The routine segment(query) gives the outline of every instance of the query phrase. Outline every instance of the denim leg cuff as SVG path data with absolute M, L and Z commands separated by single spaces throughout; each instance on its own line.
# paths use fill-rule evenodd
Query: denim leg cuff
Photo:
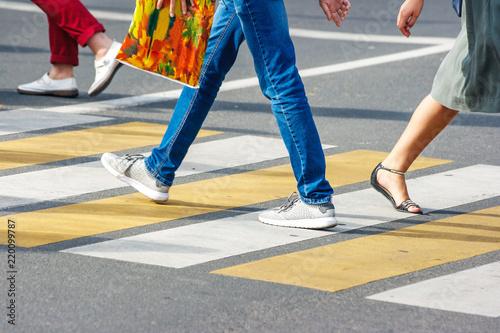
M 166 180 L 156 173 L 155 173 L 151 167 L 147 158 L 145 160 L 145 164 L 146 168 L 151 175 L 161 183 L 166 186 L 172 187 L 172 182 Z

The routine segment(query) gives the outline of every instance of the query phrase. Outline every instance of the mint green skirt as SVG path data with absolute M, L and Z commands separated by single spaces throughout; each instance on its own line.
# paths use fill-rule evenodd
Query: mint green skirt
M 431 95 L 437 102 L 453 110 L 463 111 L 496 113 L 500 112 L 500 0 L 464 0 L 462 14 L 462 29 L 453 47 L 442 62 L 434 79 Z

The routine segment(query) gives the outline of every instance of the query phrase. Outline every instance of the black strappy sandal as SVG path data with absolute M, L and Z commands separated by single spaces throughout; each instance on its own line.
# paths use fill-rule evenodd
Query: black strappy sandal
M 421 210 L 417 212 L 412 212 L 408 210 L 411 207 L 422 208 L 417 204 L 409 199 L 403 202 L 397 207 L 394 199 L 385 188 L 380 185 L 377 180 L 377 173 L 380 169 L 384 170 L 400 175 L 404 176 L 405 172 L 395 170 L 384 167 L 380 162 L 373 171 L 371 175 L 371 186 L 376 190 L 385 196 L 392 204 L 397 211 L 399 211 L 414 214 L 423 214 L 423 211 Z

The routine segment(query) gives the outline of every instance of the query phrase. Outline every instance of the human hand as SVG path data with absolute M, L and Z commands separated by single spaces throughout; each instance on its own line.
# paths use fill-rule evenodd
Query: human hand
M 402 34 L 409 38 L 411 34 L 410 30 L 416 22 L 423 8 L 424 0 L 406 0 L 402 5 L 399 12 L 397 20 L 397 25 Z
M 338 27 L 342 26 L 341 25 L 341 21 L 343 21 L 348 13 L 351 6 L 349 0 L 319 0 L 319 5 L 323 10 L 329 21 L 333 19 L 333 20 Z
M 170 17 L 174 17 L 175 15 L 175 7 L 178 0 L 169 0 L 170 2 Z M 181 9 L 183 14 L 186 14 L 187 12 L 187 7 L 186 0 L 179 0 L 181 3 Z M 156 7 L 158 10 L 162 8 L 164 1 L 165 0 L 157 0 L 157 4 Z

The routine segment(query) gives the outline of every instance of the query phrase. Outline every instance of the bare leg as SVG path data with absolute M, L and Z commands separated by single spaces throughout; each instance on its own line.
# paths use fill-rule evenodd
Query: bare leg
M 56 80 L 60 80 L 69 78 L 73 77 L 74 73 L 73 68 L 74 66 L 70 64 L 64 64 L 54 63 L 56 64 L 52 64 L 52 67 L 48 74 L 51 79 Z
M 428 145 L 454 118 L 459 112 L 447 108 L 436 101 L 429 95 L 419 104 L 405 130 L 387 158 L 382 162 L 382 166 L 395 170 L 406 172 L 410 166 L 421 153 Z M 404 177 L 384 170 L 380 170 L 377 174 L 377 180 L 381 186 L 388 190 L 393 197 L 397 205 L 410 198 L 407 189 Z M 417 212 L 421 209 L 414 207 L 410 207 L 409 212 Z
M 104 57 L 111 45 L 112 45 L 113 41 L 102 32 L 98 32 L 95 34 L 88 40 L 86 45 L 91 49 L 95 56 L 95 60 L 99 60 L 103 57 Z
M 100 60 L 107 52 L 113 41 L 102 32 L 97 32 L 88 40 L 87 44 L 94 54 L 96 60 Z M 74 75 L 73 65 L 67 64 L 61 64 L 57 63 L 53 64 L 51 69 L 49 72 L 49 77 L 54 80 L 58 80 L 70 78 Z

